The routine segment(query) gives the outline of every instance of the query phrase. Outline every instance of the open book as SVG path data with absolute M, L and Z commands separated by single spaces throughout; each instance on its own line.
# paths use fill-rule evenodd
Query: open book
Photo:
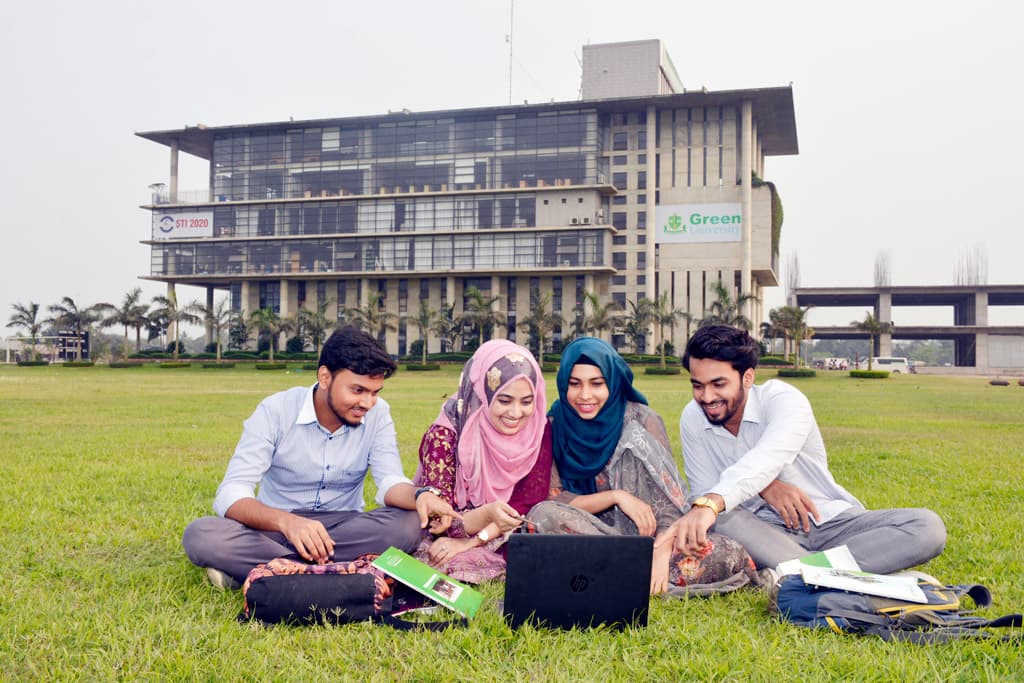
M 480 606 L 484 597 L 477 591 L 443 574 L 426 564 L 394 547 L 390 547 L 371 564 L 385 573 L 427 597 L 467 618 L 473 618 Z
M 924 604 L 929 602 L 914 577 L 885 575 L 851 570 L 808 566 L 804 566 L 801 571 L 804 581 L 808 584 Z

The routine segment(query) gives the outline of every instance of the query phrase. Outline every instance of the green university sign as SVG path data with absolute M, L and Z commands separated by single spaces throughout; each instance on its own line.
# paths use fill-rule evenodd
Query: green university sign
M 736 203 L 714 204 L 660 205 L 656 208 L 657 242 L 662 243 L 733 242 L 742 241 L 742 217 L 741 204 Z

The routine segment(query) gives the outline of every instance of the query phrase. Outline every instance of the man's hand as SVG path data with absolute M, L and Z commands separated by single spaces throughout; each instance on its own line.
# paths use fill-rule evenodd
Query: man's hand
M 788 528 L 793 529 L 802 528 L 805 533 L 810 532 L 811 516 L 817 521 L 821 519 L 813 502 L 800 488 L 776 479 L 760 492 L 760 496 L 779 513 Z
M 461 515 L 453 509 L 451 505 L 443 499 L 430 491 L 426 491 L 420 494 L 415 502 L 416 510 L 418 514 L 421 528 L 429 528 L 430 533 L 437 535 L 446 532 L 450 527 L 453 519 L 462 519 Z
M 640 536 L 653 536 L 657 529 L 657 521 L 650 505 L 626 491 L 616 490 L 616 504 L 636 525 Z
M 333 555 L 334 543 L 323 525 L 320 521 L 309 519 L 289 513 L 281 525 L 280 531 L 304 560 L 321 564 L 329 563 Z
M 666 546 L 672 547 L 690 557 L 698 555 L 708 544 L 707 532 L 717 519 L 716 513 L 707 507 L 693 506 L 684 516 L 679 519 L 656 539 L 655 544 L 656 549 Z

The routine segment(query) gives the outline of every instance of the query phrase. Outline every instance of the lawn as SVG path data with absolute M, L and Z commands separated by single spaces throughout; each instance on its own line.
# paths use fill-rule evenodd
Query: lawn
M 653 600 L 649 628 L 619 633 L 606 631 L 558 632 L 507 629 L 496 606 L 502 586 L 485 585 L 486 606 L 468 628 L 439 633 L 403 633 L 363 624 L 342 627 L 268 628 L 235 622 L 241 595 L 214 591 L 184 557 L 179 540 L 186 523 L 209 512 L 213 494 L 246 418 L 262 397 L 276 390 L 313 381 L 312 371 L 257 372 L 242 366 L 229 370 L 0 367 L 0 501 L 0 677 L 9 680 L 476 680 L 766 680 L 1020 680 L 1024 662 L 1019 643 L 966 642 L 926 647 L 808 631 L 775 622 L 766 613 L 766 595 L 753 590 L 707 600 Z M 981 582 L 991 587 L 995 604 L 990 615 L 1024 610 L 1024 572 L 1021 549 L 1024 525 L 1024 386 L 992 387 L 981 379 L 907 375 L 886 380 L 854 380 L 842 373 L 821 373 L 814 379 L 792 380 L 811 397 L 837 478 L 869 507 L 928 505 L 944 517 L 950 534 L 946 552 L 924 568 L 947 582 Z M 438 373 L 400 372 L 386 384 L 407 474 L 414 472 L 419 437 L 457 381 L 457 366 Z M 638 375 L 637 385 L 665 418 L 679 454 L 677 418 L 689 393 L 686 378 Z M 553 376 L 549 376 L 549 400 L 554 396 Z

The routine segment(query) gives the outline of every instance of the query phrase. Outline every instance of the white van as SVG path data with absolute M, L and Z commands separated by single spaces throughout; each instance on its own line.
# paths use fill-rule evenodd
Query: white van
M 903 357 L 873 357 L 871 366 L 873 370 L 883 370 L 888 371 L 893 374 L 907 374 L 911 373 L 911 367 L 907 358 Z M 858 369 L 868 369 L 868 359 L 862 359 L 858 365 Z

